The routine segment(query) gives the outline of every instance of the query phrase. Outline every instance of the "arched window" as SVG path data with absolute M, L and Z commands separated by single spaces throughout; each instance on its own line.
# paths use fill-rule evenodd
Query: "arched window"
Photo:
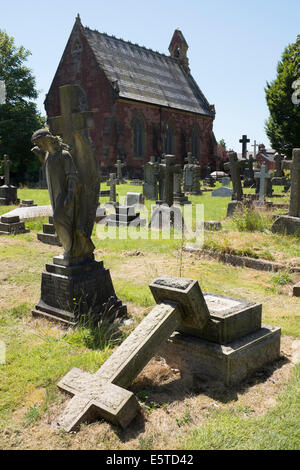
M 173 154 L 174 152 L 174 132 L 172 127 L 168 122 L 165 127 L 164 140 L 164 153 L 167 154 Z
M 200 151 L 199 136 L 199 132 L 197 128 L 194 128 L 192 134 L 192 155 L 198 159 L 199 159 L 200 155 Z
M 133 123 L 133 153 L 134 157 L 138 158 L 142 158 L 144 155 L 144 141 L 145 135 L 144 125 L 141 119 L 135 119 Z

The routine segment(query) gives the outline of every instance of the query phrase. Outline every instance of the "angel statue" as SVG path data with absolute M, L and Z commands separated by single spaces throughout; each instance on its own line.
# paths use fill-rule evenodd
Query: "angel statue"
M 43 128 L 34 133 L 31 140 L 34 146 L 32 150 L 45 165 L 46 176 L 53 213 L 53 221 L 55 230 L 64 249 L 64 259 L 69 260 L 76 258 L 88 258 L 93 256 L 94 246 L 91 237 L 99 196 L 99 177 L 93 152 L 88 150 L 83 136 L 79 132 L 76 138 L 76 150 L 73 155 L 69 152 L 69 148 L 60 137 L 52 135 L 48 128 Z

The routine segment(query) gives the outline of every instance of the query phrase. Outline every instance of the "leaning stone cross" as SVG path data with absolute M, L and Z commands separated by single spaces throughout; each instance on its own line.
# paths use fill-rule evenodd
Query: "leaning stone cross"
M 123 164 L 119 158 L 114 166 L 116 167 L 117 171 L 117 179 L 122 180 L 122 168 L 126 166 L 124 162 Z
M 67 143 L 73 151 L 75 146 L 74 141 L 74 133 L 81 131 L 90 129 L 94 127 L 93 112 L 87 111 L 82 112 L 78 111 L 74 112 L 74 109 L 78 109 L 78 100 L 79 86 L 66 85 L 59 88 L 60 105 L 61 111 L 61 116 L 49 118 L 49 125 L 52 133 L 62 135 L 65 143 Z
M 58 426 L 68 432 L 76 430 L 80 424 L 101 417 L 124 428 L 128 425 L 138 412 L 139 406 L 134 394 L 126 389 L 150 360 L 160 346 L 178 327 L 202 329 L 210 317 L 209 311 L 198 282 L 191 279 L 163 276 L 158 278 L 149 286 L 157 304 L 138 326 L 99 369 L 94 375 L 74 367 L 59 383 L 57 387 L 73 396 L 64 412 L 58 420 Z
M 4 184 L 7 186 L 11 185 L 10 184 L 10 167 L 12 162 L 9 159 L 7 155 L 4 155 L 4 160 L 1 162 L 3 166 L 4 170 Z
M 300 217 L 300 149 L 293 149 L 293 157 L 292 161 L 283 161 L 282 164 L 283 169 L 289 169 L 291 172 L 291 186 L 289 211 L 289 215 L 293 217 Z
M 116 178 L 116 174 L 114 173 L 110 173 L 110 179 L 108 180 L 106 184 L 109 186 L 110 186 L 110 202 L 116 202 L 116 188 L 117 182 L 118 182 Z
M 243 135 L 242 137 L 243 138 L 238 141 L 241 143 L 242 143 L 242 158 L 245 159 L 246 159 L 247 155 L 247 143 L 250 143 L 250 139 L 247 139 L 247 135 Z
M 229 162 L 224 164 L 224 167 L 227 171 L 229 168 L 230 172 L 232 181 L 233 191 L 237 201 L 242 201 L 243 196 L 243 192 L 241 180 L 241 168 L 245 166 L 245 161 L 239 161 L 236 153 L 234 152 L 229 152 Z
M 260 179 L 259 192 L 259 199 L 260 203 L 263 203 L 264 201 L 266 189 L 266 182 L 265 180 L 270 178 L 271 176 L 266 170 L 266 165 L 264 162 L 261 167 L 261 171 L 255 173 L 255 177 Z

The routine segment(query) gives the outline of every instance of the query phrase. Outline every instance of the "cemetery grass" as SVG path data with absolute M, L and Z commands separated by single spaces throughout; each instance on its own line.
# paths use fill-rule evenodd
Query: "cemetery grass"
M 0 275 L 2 287 L 0 297 L 0 340 L 5 342 L 7 351 L 6 364 L 0 366 L 0 447 L 4 449 L 66 449 L 92 448 L 107 449 L 294 449 L 299 448 L 300 438 L 297 426 L 297 409 L 299 405 L 300 365 L 294 366 L 292 360 L 299 352 L 300 325 L 299 318 L 299 299 L 291 297 L 292 285 L 300 279 L 300 275 L 287 272 L 268 273 L 224 265 L 208 258 L 181 251 L 181 240 L 123 240 L 113 243 L 109 240 L 99 241 L 94 233 L 93 239 L 96 246 L 96 259 L 102 259 L 110 271 L 117 294 L 127 305 L 133 324 L 121 328 L 120 333 L 98 332 L 90 328 L 63 329 L 59 325 L 31 317 L 30 310 L 39 299 L 41 274 L 44 265 L 62 249 L 45 245 L 36 240 L 37 231 L 41 230 L 43 220 L 29 221 L 31 233 L 12 237 L 0 237 Z M 68 397 L 57 389 L 56 384 L 62 376 L 75 366 L 94 373 L 111 353 L 151 309 L 155 305 L 147 285 L 159 274 L 197 278 L 203 290 L 263 303 L 263 323 L 282 327 L 282 358 L 275 364 L 266 367 L 245 381 L 238 387 L 229 389 L 191 377 L 186 370 L 182 377 L 178 371 L 170 370 L 158 354 L 137 378 L 132 387 L 140 402 L 142 411 L 127 431 L 123 431 L 102 421 L 87 426 L 83 425 L 77 434 L 65 434 L 51 426 L 66 405 Z M 246 246 L 259 256 L 268 251 L 275 257 L 281 254 L 290 260 L 300 256 L 298 242 L 288 237 L 279 237 L 266 233 L 251 233 L 232 231 L 232 221 L 224 224 L 228 231 L 223 234 L 206 234 L 205 242 L 227 247 L 232 243 L 238 251 Z M 228 201 L 214 201 L 210 210 L 211 196 L 207 193 L 207 219 L 223 220 Z M 21 194 L 21 199 L 33 198 L 37 204 L 40 190 L 30 196 Z M 130 185 L 121 192 L 140 190 Z M 48 203 L 42 194 L 43 204 Z

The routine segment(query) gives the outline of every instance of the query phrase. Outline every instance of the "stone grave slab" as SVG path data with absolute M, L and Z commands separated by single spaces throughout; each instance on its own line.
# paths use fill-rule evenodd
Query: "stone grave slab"
M 212 194 L 211 192 L 212 197 L 231 197 L 233 193 L 233 191 L 229 188 L 225 186 L 222 186 L 212 191 Z
M 6 213 L 5 215 L 19 216 L 20 220 L 32 219 L 42 217 L 49 217 L 53 215 L 53 211 L 51 205 L 46 205 L 44 206 L 40 206 L 26 207 L 13 209 L 13 210 Z

